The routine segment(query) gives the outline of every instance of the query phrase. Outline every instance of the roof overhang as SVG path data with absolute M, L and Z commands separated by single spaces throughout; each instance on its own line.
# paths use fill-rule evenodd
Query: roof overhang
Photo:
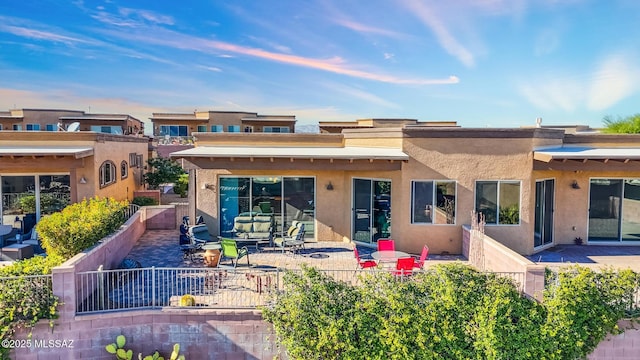
M 27 147 L 23 146 L 0 146 L 0 156 L 16 157 L 21 156 L 73 156 L 76 160 L 94 155 L 94 149 L 91 147 L 76 147 L 54 146 L 31 146 Z
M 409 160 L 409 156 L 399 149 L 389 148 L 348 146 L 344 147 L 279 147 L 215 146 L 200 146 L 194 148 L 171 153 L 171 158 L 240 158 L 305 159 L 366 160 L 393 160 L 404 161 Z
M 640 148 L 621 147 L 617 148 L 576 147 L 564 146 L 566 147 L 547 148 L 534 150 L 534 159 L 540 161 L 548 163 L 555 160 L 565 161 L 570 160 L 580 160 L 585 162 L 589 160 L 597 160 L 606 162 L 610 160 L 622 161 L 626 163 L 632 160 L 640 160 Z

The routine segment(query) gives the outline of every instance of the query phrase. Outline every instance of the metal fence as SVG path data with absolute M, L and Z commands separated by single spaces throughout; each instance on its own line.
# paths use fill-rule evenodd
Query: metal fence
M 127 208 L 124 211 L 124 220 L 126 221 L 132 217 L 140 208 L 140 206 L 136 204 L 129 204 Z
M 277 268 L 253 269 L 218 268 L 151 268 L 93 271 L 78 273 L 76 277 L 77 310 L 78 314 L 175 306 L 190 306 L 212 308 L 254 308 L 268 304 L 274 291 L 282 290 L 286 270 Z M 382 270 L 318 270 L 336 280 L 356 285 L 360 285 L 363 278 L 357 274 L 368 274 L 374 276 L 389 272 Z M 515 285 L 521 288 L 524 277 L 523 273 L 501 273 L 497 275 L 513 279 Z M 408 281 L 409 276 L 398 276 L 399 281 Z M 288 270 L 298 272 L 302 270 Z

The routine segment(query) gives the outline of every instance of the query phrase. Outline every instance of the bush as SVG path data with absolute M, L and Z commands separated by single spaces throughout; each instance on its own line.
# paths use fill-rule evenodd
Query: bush
M 0 316 L 0 339 L 11 339 L 18 327 L 32 327 L 42 319 L 53 319 L 57 318 L 56 308 L 58 304 L 58 298 L 54 296 L 49 278 L 31 276 L 35 275 L 50 274 L 52 268 L 61 264 L 64 259 L 54 256 L 43 257 L 37 256 L 32 258 L 16 261 L 11 265 L 0 268 Z M 0 359 L 8 359 L 9 350 L 0 346 Z
M 415 274 L 411 280 L 399 281 L 388 274 L 371 274 L 364 276 L 359 286 L 336 281 L 312 268 L 303 268 L 302 274 L 289 272 L 285 275 L 285 289 L 273 298 L 272 305 L 262 309 L 265 320 L 273 324 L 278 340 L 291 359 L 435 359 L 572 359 L 585 358 L 609 332 L 617 332 L 616 322 L 624 317 L 638 283 L 638 275 L 630 271 L 596 273 L 588 269 L 572 270 L 559 276 L 557 284 L 548 289 L 543 305 L 521 295 L 511 280 L 492 274 L 482 273 L 462 264 L 435 265 L 431 271 Z
M 132 203 L 137 205 L 140 206 L 151 206 L 158 205 L 158 201 L 154 198 L 142 196 L 138 196 L 140 197 L 135 197 L 132 201 Z
M 85 199 L 81 202 L 70 205 L 61 211 L 44 218 L 35 226 L 41 239 L 42 245 L 48 255 L 60 256 L 67 259 L 84 250 L 94 245 L 100 240 L 118 229 L 124 222 L 124 211 L 128 205 L 126 201 L 116 201 L 112 199 L 100 199 L 96 197 L 89 200 Z
M 188 189 L 189 178 L 189 174 L 182 174 L 175 183 L 173 189 L 174 193 L 179 195 L 182 197 L 186 197 Z

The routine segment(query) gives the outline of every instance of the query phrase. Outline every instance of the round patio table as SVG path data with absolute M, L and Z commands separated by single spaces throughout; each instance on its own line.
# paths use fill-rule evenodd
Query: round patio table
M 376 251 L 371 254 L 371 257 L 376 260 L 383 262 L 391 262 L 395 261 L 400 258 L 412 257 L 408 253 L 400 251 L 396 251 L 386 250 L 384 251 Z

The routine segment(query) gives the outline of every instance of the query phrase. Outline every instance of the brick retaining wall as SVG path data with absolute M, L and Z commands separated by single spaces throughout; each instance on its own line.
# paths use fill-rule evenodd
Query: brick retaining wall
M 127 342 L 125 348 L 133 350 L 135 360 L 138 354 L 149 355 L 157 350 L 167 359 L 174 344 L 179 342 L 182 352 L 188 360 L 209 359 L 273 359 L 278 356 L 271 325 L 263 321 L 259 310 L 201 310 L 167 309 L 123 312 L 78 316 L 68 321 L 58 321 L 52 330 L 47 323 L 40 323 L 35 328 L 31 339 L 33 343 L 58 339 L 60 344 L 72 344 L 73 348 L 56 347 L 24 349 L 15 350 L 12 358 L 22 360 L 56 360 L 79 359 L 111 360 L 115 357 L 107 353 L 104 346 L 115 341 L 116 336 L 122 334 L 126 336 Z M 25 331 L 21 331 L 13 339 L 26 339 L 27 335 Z

